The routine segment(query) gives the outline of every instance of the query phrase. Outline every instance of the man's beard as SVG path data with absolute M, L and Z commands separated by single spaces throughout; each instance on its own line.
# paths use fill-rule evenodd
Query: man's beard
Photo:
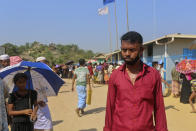
M 126 65 L 135 65 L 136 64 L 139 59 L 140 61 L 140 55 L 138 54 L 136 58 L 132 59 L 129 61 L 126 60 L 126 58 L 123 58 L 125 62 Z

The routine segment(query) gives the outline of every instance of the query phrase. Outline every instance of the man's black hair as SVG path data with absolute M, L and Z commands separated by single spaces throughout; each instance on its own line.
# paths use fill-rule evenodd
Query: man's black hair
M 154 66 L 159 64 L 158 63 L 157 61 L 153 61 L 152 63 L 152 67 L 156 67 Z
M 85 59 L 81 59 L 80 58 L 79 63 L 81 66 L 85 65 Z
M 26 81 L 28 79 L 27 75 L 24 73 L 18 73 L 14 76 L 13 80 L 15 85 L 16 83 L 19 79 L 24 78 Z
M 179 62 L 175 62 L 175 65 L 178 65 Z
M 121 37 L 121 44 L 123 40 L 124 41 L 127 41 L 131 43 L 135 43 L 138 42 L 136 43 L 142 44 L 143 43 L 143 39 L 141 35 L 142 34 L 138 34 L 140 33 L 133 31 L 129 31 L 131 32 L 128 32 Z

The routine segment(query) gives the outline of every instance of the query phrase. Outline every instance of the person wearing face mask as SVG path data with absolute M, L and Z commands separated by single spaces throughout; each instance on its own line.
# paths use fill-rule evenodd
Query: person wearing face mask
M 161 78 L 159 72 L 155 69 L 147 65 L 140 60 L 142 56 L 143 52 L 143 45 L 142 47 L 143 40 L 142 36 L 138 33 L 133 31 L 131 31 L 121 36 L 121 53 L 125 63 L 112 73 L 109 82 L 107 101 L 105 122 L 104 131 L 132 131 L 130 130 L 139 131 L 168 131 L 167 126 L 166 117 L 163 98 L 162 93 Z M 154 117 L 155 122 L 153 122 L 153 117 Z M 155 114 L 153 115 L 152 112 Z

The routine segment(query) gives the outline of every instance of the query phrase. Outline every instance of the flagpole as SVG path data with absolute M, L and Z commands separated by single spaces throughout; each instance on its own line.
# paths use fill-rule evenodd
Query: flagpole
M 118 30 L 117 19 L 116 6 L 116 0 L 114 4 L 115 4 L 115 16 L 116 30 L 116 41 L 117 51 L 119 49 L 118 40 Z M 118 52 L 117 57 L 118 57 L 117 59 L 119 62 L 120 57 Z
M 118 30 L 117 19 L 116 6 L 116 0 L 115 3 L 115 18 L 116 30 L 116 41 L 117 51 L 119 49 L 118 40 Z
M 153 0 L 153 39 L 155 39 L 156 33 L 156 10 L 155 6 L 156 6 L 155 0 Z
M 112 44 L 111 31 L 111 24 L 110 15 L 109 6 L 108 9 L 108 26 L 109 36 L 110 48 L 110 52 L 112 52 Z
M 129 26 L 128 13 L 128 0 L 126 0 L 126 4 L 127 14 L 127 33 L 129 30 Z

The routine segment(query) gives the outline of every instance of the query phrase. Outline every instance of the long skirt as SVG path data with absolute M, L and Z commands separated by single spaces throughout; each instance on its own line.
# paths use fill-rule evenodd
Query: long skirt
M 98 82 L 103 83 L 104 77 L 102 71 L 99 71 L 98 73 L 97 80 Z
M 179 94 L 180 89 L 180 85 L 178 81 L 172 81 L 172 94 L 177 95 Z
M 80 109 L 84 109 L 86 106 L 86 94 L 87 96 L 86 91 L 86 86 L 77 85 L 76 88 L 77 88 L 78 98 L 78 108 Z
M 29 122 L 14 122 L 11 126 L 11 131 L 34 131 L 34 127 L 33 123 Z
M 107 74 L 105 74 L 104 77 L 105 84 L 107 84 L 109 80 L 109 75 Z
M 189 102 L 189 98 L 191 94 L 191 86 L 190 81 L 189 81 L 185 79 L 183 79 L 181 91 L 180 102 L 186 104 L 190 103 Z

